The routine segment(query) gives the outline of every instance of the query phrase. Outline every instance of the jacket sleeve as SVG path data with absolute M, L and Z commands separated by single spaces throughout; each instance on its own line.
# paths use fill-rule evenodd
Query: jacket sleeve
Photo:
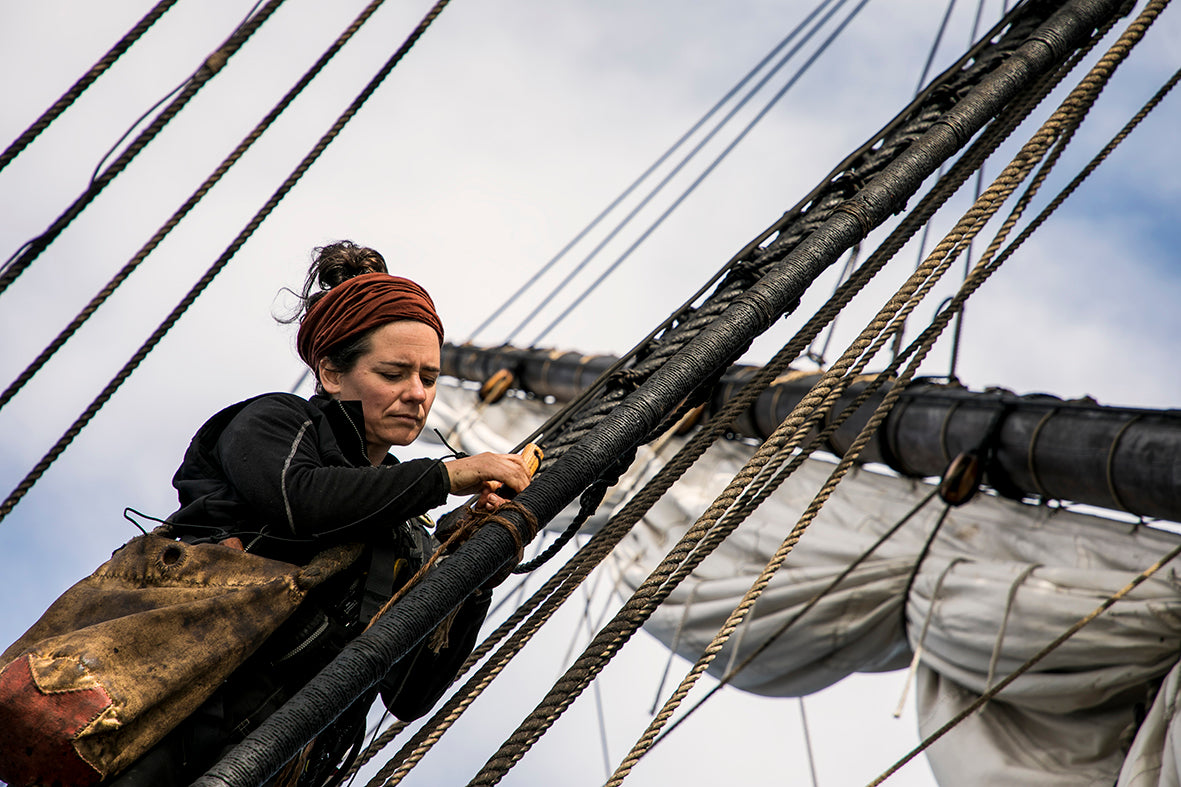
M 379 685 L 383 702 L 393 715 L 405 722 L 413 721 L 429 711 L 455 679 L 462 665 L 473 650 L 482 624 L 490 606 L 492 595 L 491 591 L 478 590 L 460 606 L 451 624 L 446 645 L 436 653 L 430 646 L 431 634 L 394 666 Z
M 421 459 L 393 465 L 362 467 L 326 464 L 317 430 L 327 426 L 283 398 L 263 398 L 249 405 L 234 418 L 218 439 L 217 450 L 222 470 L 244 500 L 270 522 L 282 522 L 293 536 L 332 535 L 336 538 L 362 537 L 379 528 L 423 513 L 445 502 L 450 488 L 446 470 L 439 460 Z

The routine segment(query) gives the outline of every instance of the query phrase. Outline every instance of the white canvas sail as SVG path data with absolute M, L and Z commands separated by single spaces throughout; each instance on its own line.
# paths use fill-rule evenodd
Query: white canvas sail
M 737 687 L 764 695 L 801 697 L 853 674 L 905 668 L 922 639 L 916 691 L 921 733 L 927 736 L 1175 546 L 1179 536 L 1163 530 L 1049 507 L 1035 507 L 980 494 L 973 501 L 950 512 L 904 599 L 911 573 L 943 505 L 936 498 L 732 680 Z M 1181 583 L 1168 566 L 1064 644 L 928 750 L 931 767 L 942 784 L 1111 785 L 1177 785 L 1178 761 L 1171 725 L 1179 679 L 1173 670 L 1181 641 Z M 922 483 L 859 469 L 846 478 L 711 668 L 718 677 L 764 642 L 915 505 L 931 488 Z M 677 589 L 645 628 L 686 659 L 696 660 L 830 473 L 831 464 L 811 459 Z M 636 588 L 754 451 L 739 441 L 715 445 L 633 530 L 611 558 L 626 587 Z M 535 401 L 506 399 L 456 435 L 465 450 L 504 450 L 545 417 L 547 408 Z M 679 446 L 674 438 L 657 455 L 647 448 L 595 517 L 600 523 Z M 449 424 L 472 419 L 475 394 L 444 388 L 434 413 Z

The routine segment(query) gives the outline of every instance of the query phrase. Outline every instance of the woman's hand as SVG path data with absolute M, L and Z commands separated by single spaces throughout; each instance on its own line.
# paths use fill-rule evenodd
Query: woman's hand
M 506 502 L 506 499 L 494 493 L 503 485 L 518 493 L 529 485 L 531 478 L 530 466 L 525 457 L 514 454 L 481 453 L 476 455 L 443 462 L 449 477 L 452 494 L 480 494 L 478 508 L 491 509 Z

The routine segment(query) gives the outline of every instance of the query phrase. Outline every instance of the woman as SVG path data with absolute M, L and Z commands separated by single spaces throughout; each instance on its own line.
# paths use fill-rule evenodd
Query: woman
M 419 459 L 401 463 L 388 453 L 392 447 L 410 445 L 421 433 L 435 397 L 444 330 L 429 295 L 414 282 L 389 275 L 380 253 L 344 240 L 317 250 L 303 291 L 297 351 L 316 377 L 317 394 L 306 400 L 286 393 L 267 394 L 232 406 L 214 416 L 197 432 L 174 479 L 181 505 L 168 522 L 188 542 L 216 541 L 270 558 L 301 564 L 331 545 L 360 542 L 366 545 L 359 561 L 315 590 L 292 617 L 197 711 L 112 784 L 188 784 L 283 703 L 352 638 L 437 546 L 423 526 L 424 514 L 453 495 L 481 494 L 482 505 L 494 506 L 504 501 L 492 491 L 502 485 L 518 492 L 529 484 L 529 472 L 522 456 L 489 453 L 447 460 Z M 445 638 L 423 644 L 397 664 L 379 688 L 388 709 L 406 721 L 424 714 L 443 692 L 472 648 L 490 600 L 489 591 L 478 591 L 460 607 Z M 372 695 L 362 698 L 305 753 L 302 784 L 323 784 L 341 757 L 358 746 Z

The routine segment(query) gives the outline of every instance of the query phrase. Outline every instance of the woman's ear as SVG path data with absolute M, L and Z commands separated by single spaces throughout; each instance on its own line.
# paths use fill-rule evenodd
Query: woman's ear
M 318 374 L 321 386 L 325 392 L 330 396 L 335 397 L 339 395 L 342 388 L 341 372 L 333 367 L 327 359 L 321 359 L 318 363 Z

